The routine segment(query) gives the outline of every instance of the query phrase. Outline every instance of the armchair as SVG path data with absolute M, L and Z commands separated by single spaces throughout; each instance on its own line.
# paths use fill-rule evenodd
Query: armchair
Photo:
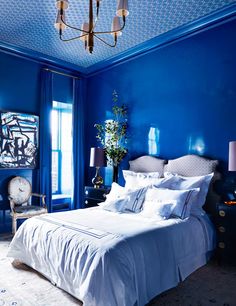
M 32 217 L 37 215 L 44 214 L 48 212 L 45 201 L 45 195 L 36 193 L 32 193 L 32 188 L 30 183 L 27 179 L 17 176 L 10 180 L 8 187 L 8 198 L 10 202 L 11 213 L 12 221 L 12 230 L 13 236 L 17 229 L 17 219 L 24 219 Z M 32 205 L 31 197 L 39 197 L 41 200 L 41 206 Z

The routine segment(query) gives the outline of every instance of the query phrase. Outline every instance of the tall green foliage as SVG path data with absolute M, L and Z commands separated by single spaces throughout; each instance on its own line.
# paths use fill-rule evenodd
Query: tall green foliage
M 97 130 L 97 134 L 96 136 L 97 140 L 101 143 L 104 149 L 109 163 L 116 166 L 120 163 L 127 153 L 127 111 L 127 107 L 123 104 L 119 107 L 118 98 L 118 93 L 114 90 L 112 97 L 113 104 L 112 111 L 112 117 L 110 120 L 106 120 L 103 124 L 95 124 L 94 126 Z

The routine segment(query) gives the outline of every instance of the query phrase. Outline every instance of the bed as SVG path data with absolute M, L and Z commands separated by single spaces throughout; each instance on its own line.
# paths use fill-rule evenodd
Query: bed
M 206 213 L 199 216 L 192 215 L 185 219 L 175 218 L 159 220 L 144 218 L 141 214 L 129 213 L 120 213 L 104 210 L 101 206 L 73 211 L 54 213 L 32 218 L 24 222 L 15 235 L 9 249 L 8 256 L 17 259 L 38 271 L 56 285 L 82 301 L 84 306 L 142 306 L 146 304 L 158 294 L 175 286 L 194 271 L 206 263 L 215 245 L 215 231 Z M 130 162 L 130 170 L 136 172 L 159 171 L 162 175 L 166 172 L 173 172 L 188 176 L 204 175 L 215 171 L 218 162 L 192 155 L 188 155 L 168 162 L 149 156 L 142 157 Z M 209 204 L 211 199 L 215 200 L 215 196 L 210 187 Z

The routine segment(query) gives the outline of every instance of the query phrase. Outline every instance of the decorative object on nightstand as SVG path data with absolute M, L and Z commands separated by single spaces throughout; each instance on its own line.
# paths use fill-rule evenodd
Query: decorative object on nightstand
M 104 149 L 109 163 L 113 168 L 113 182 L 118 182 L 118 167 L 120 163 L 128 152 L 126 145 L 127 145 L 127 107 L 124 105 L 118 106 L 118 94 L 114 90 L 112 99 L 114 104 L 112 108 L 112 118 L 106 121 L 102 124 L 95 124 L 94 126 L 97 130 L 97 134 L 96 138 L 102 145 Z
M 103 179 L 101 175 L 100 177 L 99 171 L 100 167 L 106 167 L 107 163 L 106 162 L 106 158 L 105 153 L 103 148 L 96 147 L 92 147 L 90 153 L 90 167 L 96 167 L 96 172 L 95 176 L 92 180 L 92 182 L 94 186 L 94 188 L 100 188 L 103 183 Z
M 110 189 L 109 187 L 96 188 L 89 186 L 85 186 L 84 195 L 85 200 L 85 204 L 84 207 L 87 208 L 95 206 L 99 205 L 97 204 L 103 202 L 106 200 L 106 195 L 109 193 Z
M 236 205 L 227 205 L 222 203 L 218 203 L 216 207 L 217 209 L 216 219 L 217 233 L 217 254 L 219 262 L 223 262 L 222 261 L 233 264 L 236 264 Z
M 10 202 L 11 213 L 12 219 L 12 233 L 15 234 L 17 227 L 17 219 L 24 219 L 32 217 L 38 215 L 42 214 L 47 213 L 47 208 L 45 202 L 45 195 L 42 194 L 32 193 L 32 188 L 30 182 L 25 178 L 17 176 L 10 180 L 8 187 L 8 194 L 9 194 L 8 198 Z M 35 206 L 31 205 L 31 196 L 39 197 L 42 201 L 42 206 Z

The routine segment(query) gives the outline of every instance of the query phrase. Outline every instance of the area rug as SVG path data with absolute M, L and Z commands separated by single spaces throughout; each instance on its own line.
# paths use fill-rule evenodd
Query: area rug
M 7 236 L 3 237 L 0 236 L 0 306 L 14 305 L 19 306 L 80 306 L 83 304 L 65 292 L 51 284 L 47 279 L 32 269 L 23 264 L 16 262 L 12 265 L 10 259 L 6 257 L 7 251 L 11 237 Z M 212 261 L 205 266 L 199 269 L 195 272 L 177 287 L 163 293 L 153 300 L 148 306 L 236 306 L 236 267 L 230 266 L 220 266 L 214 261 Z
M 16 261 L 12 264 L 10 259 L 6 257 L 7 251 L 11 238 L 6 236 L 4 237 L 0 237 L 0 306 L 16 305 L 19 306 L 73 306 L 83 305 L 79 301 L 67 293 L 51 284 L 48 280 L 34 270 L 23 264 Z

